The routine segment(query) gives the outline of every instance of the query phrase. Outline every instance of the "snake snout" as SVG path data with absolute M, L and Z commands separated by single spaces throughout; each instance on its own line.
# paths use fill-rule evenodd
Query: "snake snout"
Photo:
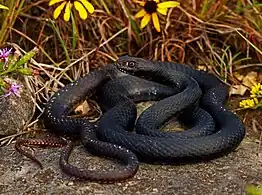
M 117 68 L 117 69 L 126 74 L 129 74 L 133 75 L 135 74 L 134 67 L 133 68 L 134 64 L 131 63 L 126 61 L 118 60 L 115 64 Z

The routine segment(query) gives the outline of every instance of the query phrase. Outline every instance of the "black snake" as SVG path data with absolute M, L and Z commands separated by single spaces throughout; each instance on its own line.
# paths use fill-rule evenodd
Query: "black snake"
M 59 133 L 64 133 L 72 135 L 79 135 L 87 150 L 97 155 L 115 158 L 127 165 L 123 170 L 106 173 L 100 173 L 79 169 L 67 163 L 68 157 L 72 148 L 70 143 L 61 155 L 60 164 L 65 171 L 76 176 L 96 181 L 121 181 L 134 175 L 138 168 L 138 157 L 140 161 L 157 162 L 166 162 L 197 161 L 205 159 L 209 159 L 229 153 L 239 145 L 245 134 L 245 127 L 237 117 L 223 106 L 227 96 L 227 87 L 214 76 L 179 64 L 166 62 L 156 62 L 128 56 L 122 56 L 116 63 L 116 67 L 123 72 L 137 76 L 135 77 L 112 73 L 113 68 L 109 66 L 103 69 L 94 71 L 73 83 L 66 86 L 58 92 L 48 101 L 44 114 L 44 120 L 47 127 Z M 78 103 L 94 93 L 98 94 L 99 101 L 107 111 L 103 114 L 98 124 L 98 128 L 91 123 L 84 119 L 74 119 L 67 117 L 68 112 Z M 189 130 L 179 133 L 168 133 L 159 131 L 160 127 L 172 117 L 177 114 L 181 117 L 183 122 L 194 127 Z M 136 119 L 136 108 L 134 103 L 131 99 L 135 101 L 148 100 L 161 100 L 142 113 L 136 123 L 136 133 L 132 132 Z M 124 84 L 126 80 L 130 81 L 134 78 L 134 83 L 130 85 Z M 142 80 L 136 77 L 154 81 L 159 83 Z
M 116 65 L 121 71 L 141 77 L 149 77 L 153 80 L 165 84 L 179 88 L 182 92 L 177 95 L 169 97 L 160 101 L 142 113 L 136 124 L 136 131 L 141 134 L 133 134 L 127 131 L 118 131 L 114 129 L 107 128 L 107 122 L 110 121 L 113 115 L 106 113 L 102 116 L 98 133 L 102 140 L 126 147 L 136 153 L 140 160 L 147 161 L 167 161 L 171 162 L 194 161 L 209 159 L 226 154 L 236 148 L 245 136 L 245 127 L 236 115 L 227 110 L 223 105 L 227 97 L 227 87 L 223 84 L 215 77 L 206 73 L 197 71 L 185 66 L 179 64 L 156 62 L 128 56 L 123 56 L 117 61 Z M 200 100 L 200 107 L 207 111 L 214 119 L 216 123 L 216 132 L 206 136 L 188 137 L 183 137 L 161 138 L 163 133 L 157 131 L 161 125 L 176 113 L 185 107 L 197 101 L 199 93 L 196 90 L 197 86 L 193 87 L 194 83 L 192 79 L 196 80 L 203 91 L 203 95 Z M 187 79 L 192 78 L 190 83 Z M 202 120 L 202 125 L 206 124 Z M 183 78 L 187 78 L 182 82 Z

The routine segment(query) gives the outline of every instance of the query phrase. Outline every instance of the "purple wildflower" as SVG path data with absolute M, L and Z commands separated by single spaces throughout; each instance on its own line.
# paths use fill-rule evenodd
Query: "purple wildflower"
M 6 48 L 5 48 L 1 50 L 0 48 L 0 59 L 4 59 L 5 61 L 4 67 L 5 65 L 6 67 L 8 60 L 8 56 L 11 52 L 12 49 L 9 49 L 9 50 Z
M 11 87 L 10 85 L 8 92 L 3 96 L 6 97 L 7 97 L 11 95 L 11 94 L 15 94 L 13 95 L 20 97 L 20 93 L 19 88 L 20 90 L 21 85 L 17 84 L 11 84 Z

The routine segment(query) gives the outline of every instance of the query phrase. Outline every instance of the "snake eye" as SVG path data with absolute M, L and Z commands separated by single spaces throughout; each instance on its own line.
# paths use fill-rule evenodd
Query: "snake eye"
M 135 66 L 135 62 L 131 61 L 126 63 L 128 64 L 127 65 L 132 68 L 133 67 Z

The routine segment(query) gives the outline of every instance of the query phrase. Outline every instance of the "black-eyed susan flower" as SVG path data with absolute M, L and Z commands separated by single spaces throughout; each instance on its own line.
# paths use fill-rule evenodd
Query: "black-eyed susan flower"
M 0 9 L 10 10 L 9 9 L 9 8 L 1 4 L 0 5 Z
M 252 94 L 249 96 L 253 98 L 254 97 L 262 96 L 262 85 L 259 83 L 255 84 L 255 85 L 251 87 L 251 89 L 250 93 Z
M 160 2 L 159 0 L 152 0 L 140 1 L 134 0 L 134 2 L 139 4 L 139 5 L 143 7 L 143 9 L 138 12 L 135 16 L 135 18 L 142 18 L 141 22 L 140 27 L 142 30 L 150 21 L 152 17 L 153 24 L 155 28 L 159 33 L 160 31 L 160 26 L 159 19 L 157 13 L 159 13 L 163 15 L 167 15 L 167 12 L 169 8 L 171 8 L 179 6 L 180 4 L 179 2 L 173 1 Z
M 243 108 L 251 108 L 255 107 L 259 103 L 257 98 L 252 98 L 254 99 L 250 99 L 242 100 L 239 104 L 239 106 Z
M 50 0 L 49 5 L 50 6 L 54 5 L 55 4 L 60 3 L 60 4 L 54 11 L 53 16 L 56 20 L 61 13 L 64 8 L 64 15 L 63 17 L 65 21 L 69 21 L 70 17 L 70 13 L 73 6 L 78 11 L 80 18 L 84 20 L 87 19 L 87 14 L 88 16 L 87 10 L 91 15 L 94 11 L 94 8 L 92 4 L 89 1 L 85 0 Z
M 262 85 L 259 83 L 254 84 L 251 88 L 250 95 L 251 98 L 249 99 L 242 100 L 239 104 L 240 107 L 245 108 L 250 108 L 255 107 L 262 106 L 262 101 L 257 100 L 260 98 L 261 98 L 262 94 Z

